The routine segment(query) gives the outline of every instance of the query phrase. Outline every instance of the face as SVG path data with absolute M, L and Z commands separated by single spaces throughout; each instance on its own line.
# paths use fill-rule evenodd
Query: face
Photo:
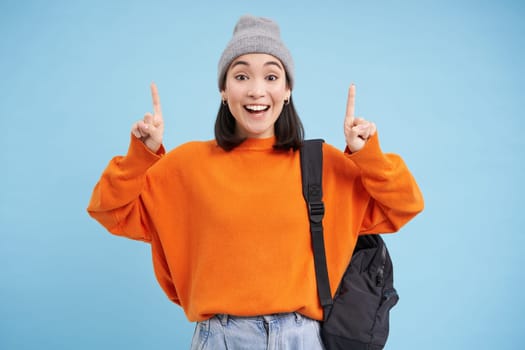
M 274 136 L 274 125 L 283 108 L 285 100 L 289 99 L 291 92 L 286 81 L 285 71 L 281 62 L 273 56 L 266 54 L 248 54 L 237 57 L 231 64 L 226 74 L 225 89 L 221 91 L 222 99 L 227 101 L 230 110 L 236 121 L 236 132 L 240 137 L 257 138 L 265 138 Z

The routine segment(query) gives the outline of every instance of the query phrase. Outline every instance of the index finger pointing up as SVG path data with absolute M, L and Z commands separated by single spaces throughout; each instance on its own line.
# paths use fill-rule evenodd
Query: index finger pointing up
M 355 114 L 355 85 L 351 83 L 350 89 L 349 87 L 348 95 L 345 120 L 346 119 L 352 125 Z
M 153 105 L 154 112 L 154 116 L 155 118 L 159 117 L 162 118 L 162 113 L 161 109 L 160 100 L 157 87 L 155 83 L 151 83 L 151 89 Z

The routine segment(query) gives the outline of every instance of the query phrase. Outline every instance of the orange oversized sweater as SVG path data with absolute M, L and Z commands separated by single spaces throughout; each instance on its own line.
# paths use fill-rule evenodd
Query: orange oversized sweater
M 167 153 L 153 154 L 133 135 L 127 155 L 113 158 L 95 188 L 88 209 L 88 213 L 114 234 L 151 243 L 154 270 L 159 283 L 169 298 L 182 307 L 190 321 L 199 321 L 221 313 L 243 316 L 291 312 L 298 312 L 315 319 L 322 320 L 322 312 L 317 295 L 307 212 L 302 194 L 299 153 L 272 150 L 274 139 L 249 139 L 230 152 L 223 151 L 214 141 L 186 143 Z M 338 282 L 350 258 L 359 233 L 383 233 L 396 231 L 423 209 L 423 198 L 415 181 L 400 156 L 382 153 L 376 134 L 359 152 L 348 154 L 324 143 L 323 183 L 326 211 L 324 220 L 327 260 L 332 292 L 336 290 Z

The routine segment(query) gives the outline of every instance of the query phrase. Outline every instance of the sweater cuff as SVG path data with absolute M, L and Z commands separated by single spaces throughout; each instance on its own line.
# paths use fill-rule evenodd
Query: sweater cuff
M 384 168 L 385 164 L 389 163 L 388 159 L 385 154 L 381 150 L 379 142 L 378 133 L 376 132 L 373 136 L 369 138 L 361 150 L 352 153 L 347 146 L 345 152 L 348 158 L 352 160 L 361 170 L 366 172 L 371 170 Z
M 127 154 L 119 162 L 121 169 L 126 169 L 126 173 L 131 177 L 135 175 L 144 173 L 144 172 L 161 158 L 166 153 L 163 144 L 156 153 L 152 152 L 143 142 L 133 135 L 132 134 Z

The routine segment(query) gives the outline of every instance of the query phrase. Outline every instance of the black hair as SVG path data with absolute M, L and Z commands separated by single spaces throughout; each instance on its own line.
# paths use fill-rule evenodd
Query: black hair
M 276 150 L 280 150 L 287 151 L 291 149 L 295 151 L 301 147 L 304 139 L 304 129 L 301 121 L 295 109 L 291 95 L 288 103 L 284 105 L 280 114 L 274 125 L 274 132 L 276 139 L 276 143 L 272 146 Z M 246 138 L 240 137 L 236 134 L 236 122 L 227 104 L 221 103 L 218 112 L 215 124 L 215 135 L 216 141 L 220 147 L 227 151 L 229 151 L 240 145 Z

